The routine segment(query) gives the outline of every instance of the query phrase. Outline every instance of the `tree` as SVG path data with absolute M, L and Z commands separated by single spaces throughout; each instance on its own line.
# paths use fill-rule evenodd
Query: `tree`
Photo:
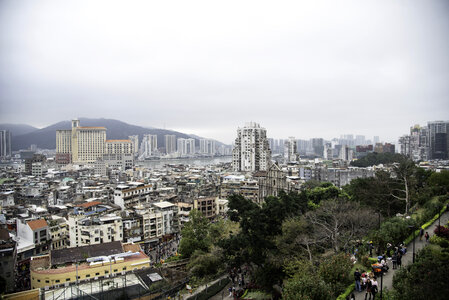
M 318 240 L 315 236 L 311 234 L 312 228 L 303 217 L 293 217 L 285 220 L 282 225 L 282 234 L 276 237 L 276 245 L 281 255 L 286 261 L 306 257 L 311 261 L 313 260 L 313 256 L 314 248 L 324 240 Z
M 428 180 L 428 184 L 434 189 L 434 193 L 437 194 L 441 195 L 445 194 L 449 192 L 449 171 L 445 170 L 447 171 L 442 171 L 438 173 L 435 172 L 431 174 Z
M 189 214 L 189 220 L 184 226 L 181 232 L 182 238 L 179 247 L 179 251 L 185 258 L 189 258 L 196 250 L 207 252 L 212 244 L 209 234 L 210 223 L 199 211 L 194 209 Z
M 353 281 L 350 273 L 353 266 L 352 262 L 349 255 L 345 253 L 339 253 L 328 257 L 324 258 L 321 262 L 319 267 L 318 274 L 326 283 L 331 285 L 333 290 L 337 295 L 343 292 L 347 286 L 349 284 Z
M 212 253 L 207 253 L 201 250 L 197 250 L 193 253 L 189 262 L 187 268 L 191 274 L 199 278 L 203 278 L 213 276 L 219 272 L 223 265 L 221 250 L 218 248 L 213 248 Z
M 403 155 L 395 153 L 378 153 L 374 152 L 368 154 L 364 157 L 360 159 L 351 162 L 352 167 L 353 166 L 360 167 L 367 167 L 382 164 L 390 164 L 395 162 L 399 162 L 405 158 Z
M 347 248 L 352 240 L 359 238 L 366 234 L 370 229 L 376 226 L 374 222 L 368 221 L 373 219 L 374 212 L 371 208 L 362 207 L 359 203 L 350 201 L 345 199 L 338 198 L 325 201 L 321 203 L 319 208 L 313 211 L 309 211 L 305 216 L 305 220 L 313 227 L 313 234 L 317 240 L 324 240 L 330 244 L 332 249 L 337 253 L 342 249 Z
M 284 280 L 282 298 L 289 300 L 300 300 L 304 299 L 329 300 L 337 298 L 330 286 L 319 276 L 310 262 L 299 260 L 294 260 L 285 265 L 285 272 L 288 278 Z
M 391 189 L 390 195 L 396 199 L 400 200 L 405 202 L 405 213 L 407 216 L 410 206 L 410 197 L 416 181 L 413 177 L 416 170 L 416 167 L 414 162 L 408 159 L 404 159 L 399 163 L 393 164 L 392 172 L 396 179 L 397 184 L 393 187 Z

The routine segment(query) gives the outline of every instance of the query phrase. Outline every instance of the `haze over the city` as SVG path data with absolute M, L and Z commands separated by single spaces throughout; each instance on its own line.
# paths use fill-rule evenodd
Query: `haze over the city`
M 0 123 L 24 123 L 40 127 L 77 117 L 112 118 L 138 125 L 172 129 L 217 139 L 230 144 L 236 136 L 236 128 L 250 121 L 256 121 L 266 128 L 269 136 L 282 138 L 293 135 L 299 138 L 323 137 L 330 138 L 346 133 L 380 136 L 384 141 L 394 141 L 414 124 L 424 124 L 432 120 L 448 120 L 449 111 L 449 1 L 228 1 L 219 3 L 211 1 L 4 1 L 0 3 Z

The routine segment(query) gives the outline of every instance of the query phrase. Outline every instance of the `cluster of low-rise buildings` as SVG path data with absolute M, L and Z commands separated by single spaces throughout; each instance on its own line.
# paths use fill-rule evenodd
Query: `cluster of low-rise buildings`
M 155 261 L 150 253 L 161 244 L 170 241 L 179 241 L 181 229 L 188 220 L 190 211 L 198 209 L 209 221 L 226 214 L 229 195 L 238 194 L 259 204 L 269 195 L 277 196 L 281 191 L 300 191 L 304 183 L 311 180 L 331 182 L 340 188 L 356 178 L 365 178 L 374 176 L 376 169 L 383 166 L 365 168 L 351 167 L 346 159 L 301 158 L 297 151 L 297 140 L 291 136 L 284 144 L 287 150 L 281 160 L 273 160 L 269 141 L 266 136 L 266 130 L 253 122 L 239 130 L 233 153 L 232 162 L 206 166 L 193 166 L 185 164 L 168 164 L 155 168 L 135 165 L 133 159 L 135 152 L 135 138 L 125 141 L 117 140 L 107 141 L 103 128 L 82 128 L 75 120 L 72 130 L 58 131 L 57 138 L 66 141 L 59 144 L 55 159 L 48 159 L 44 156 L 35 155 L 21 164 L 2 165 L 0 193 L 0 270 L 0 276 L 7 278 L 7 292 L 35 288 L 50 289 L 86 281 L 100 279 L 138 269 L 149 268 Z M 131 158 L 127 163 L 109 163 L 129 154 Z M 204 140 L 200 147 L 206 152 L 215 146 Z M 156 143 L 157 139 L 147 135 L 148 144 Z M 36 171 L 38 164 L 45 165 L 45 172 Z M 426 164 L 428 168 L 441 168 L 440 164 Z M 103 145 L 88 145 L 93 140 Z M 105 168 L 104 160 L 109 162 Z

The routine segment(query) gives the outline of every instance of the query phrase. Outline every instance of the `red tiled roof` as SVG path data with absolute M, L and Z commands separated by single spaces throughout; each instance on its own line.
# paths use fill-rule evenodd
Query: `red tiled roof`
M 28 225 L 33 231 L 41 228 L 46 227 L 48 226 L 47 222 L 43 219 L 38 219 L 40 220 L 36 220 L 28 221 L 27 223 Z
M 88 202 L 77 205 L 75 206 L 80 207 L 87 208 L 101 204 L 102 204 L 101 202 L 97 201 L 91 201 L 93 202 Z

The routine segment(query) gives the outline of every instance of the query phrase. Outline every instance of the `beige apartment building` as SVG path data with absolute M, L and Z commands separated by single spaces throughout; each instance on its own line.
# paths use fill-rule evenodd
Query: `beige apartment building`
M 56 130 L 56 162 L 58 163 L 93 164 L 97 159 L 102 157 L 105 153 L 106 131 L 105 127 L 81 127 L 79 120 L 72 120 L 72 130 Z
M 106 154 L 133 154 L 133 143 L 130 139 L 124 140 L 106 140 L 105 143 Z

